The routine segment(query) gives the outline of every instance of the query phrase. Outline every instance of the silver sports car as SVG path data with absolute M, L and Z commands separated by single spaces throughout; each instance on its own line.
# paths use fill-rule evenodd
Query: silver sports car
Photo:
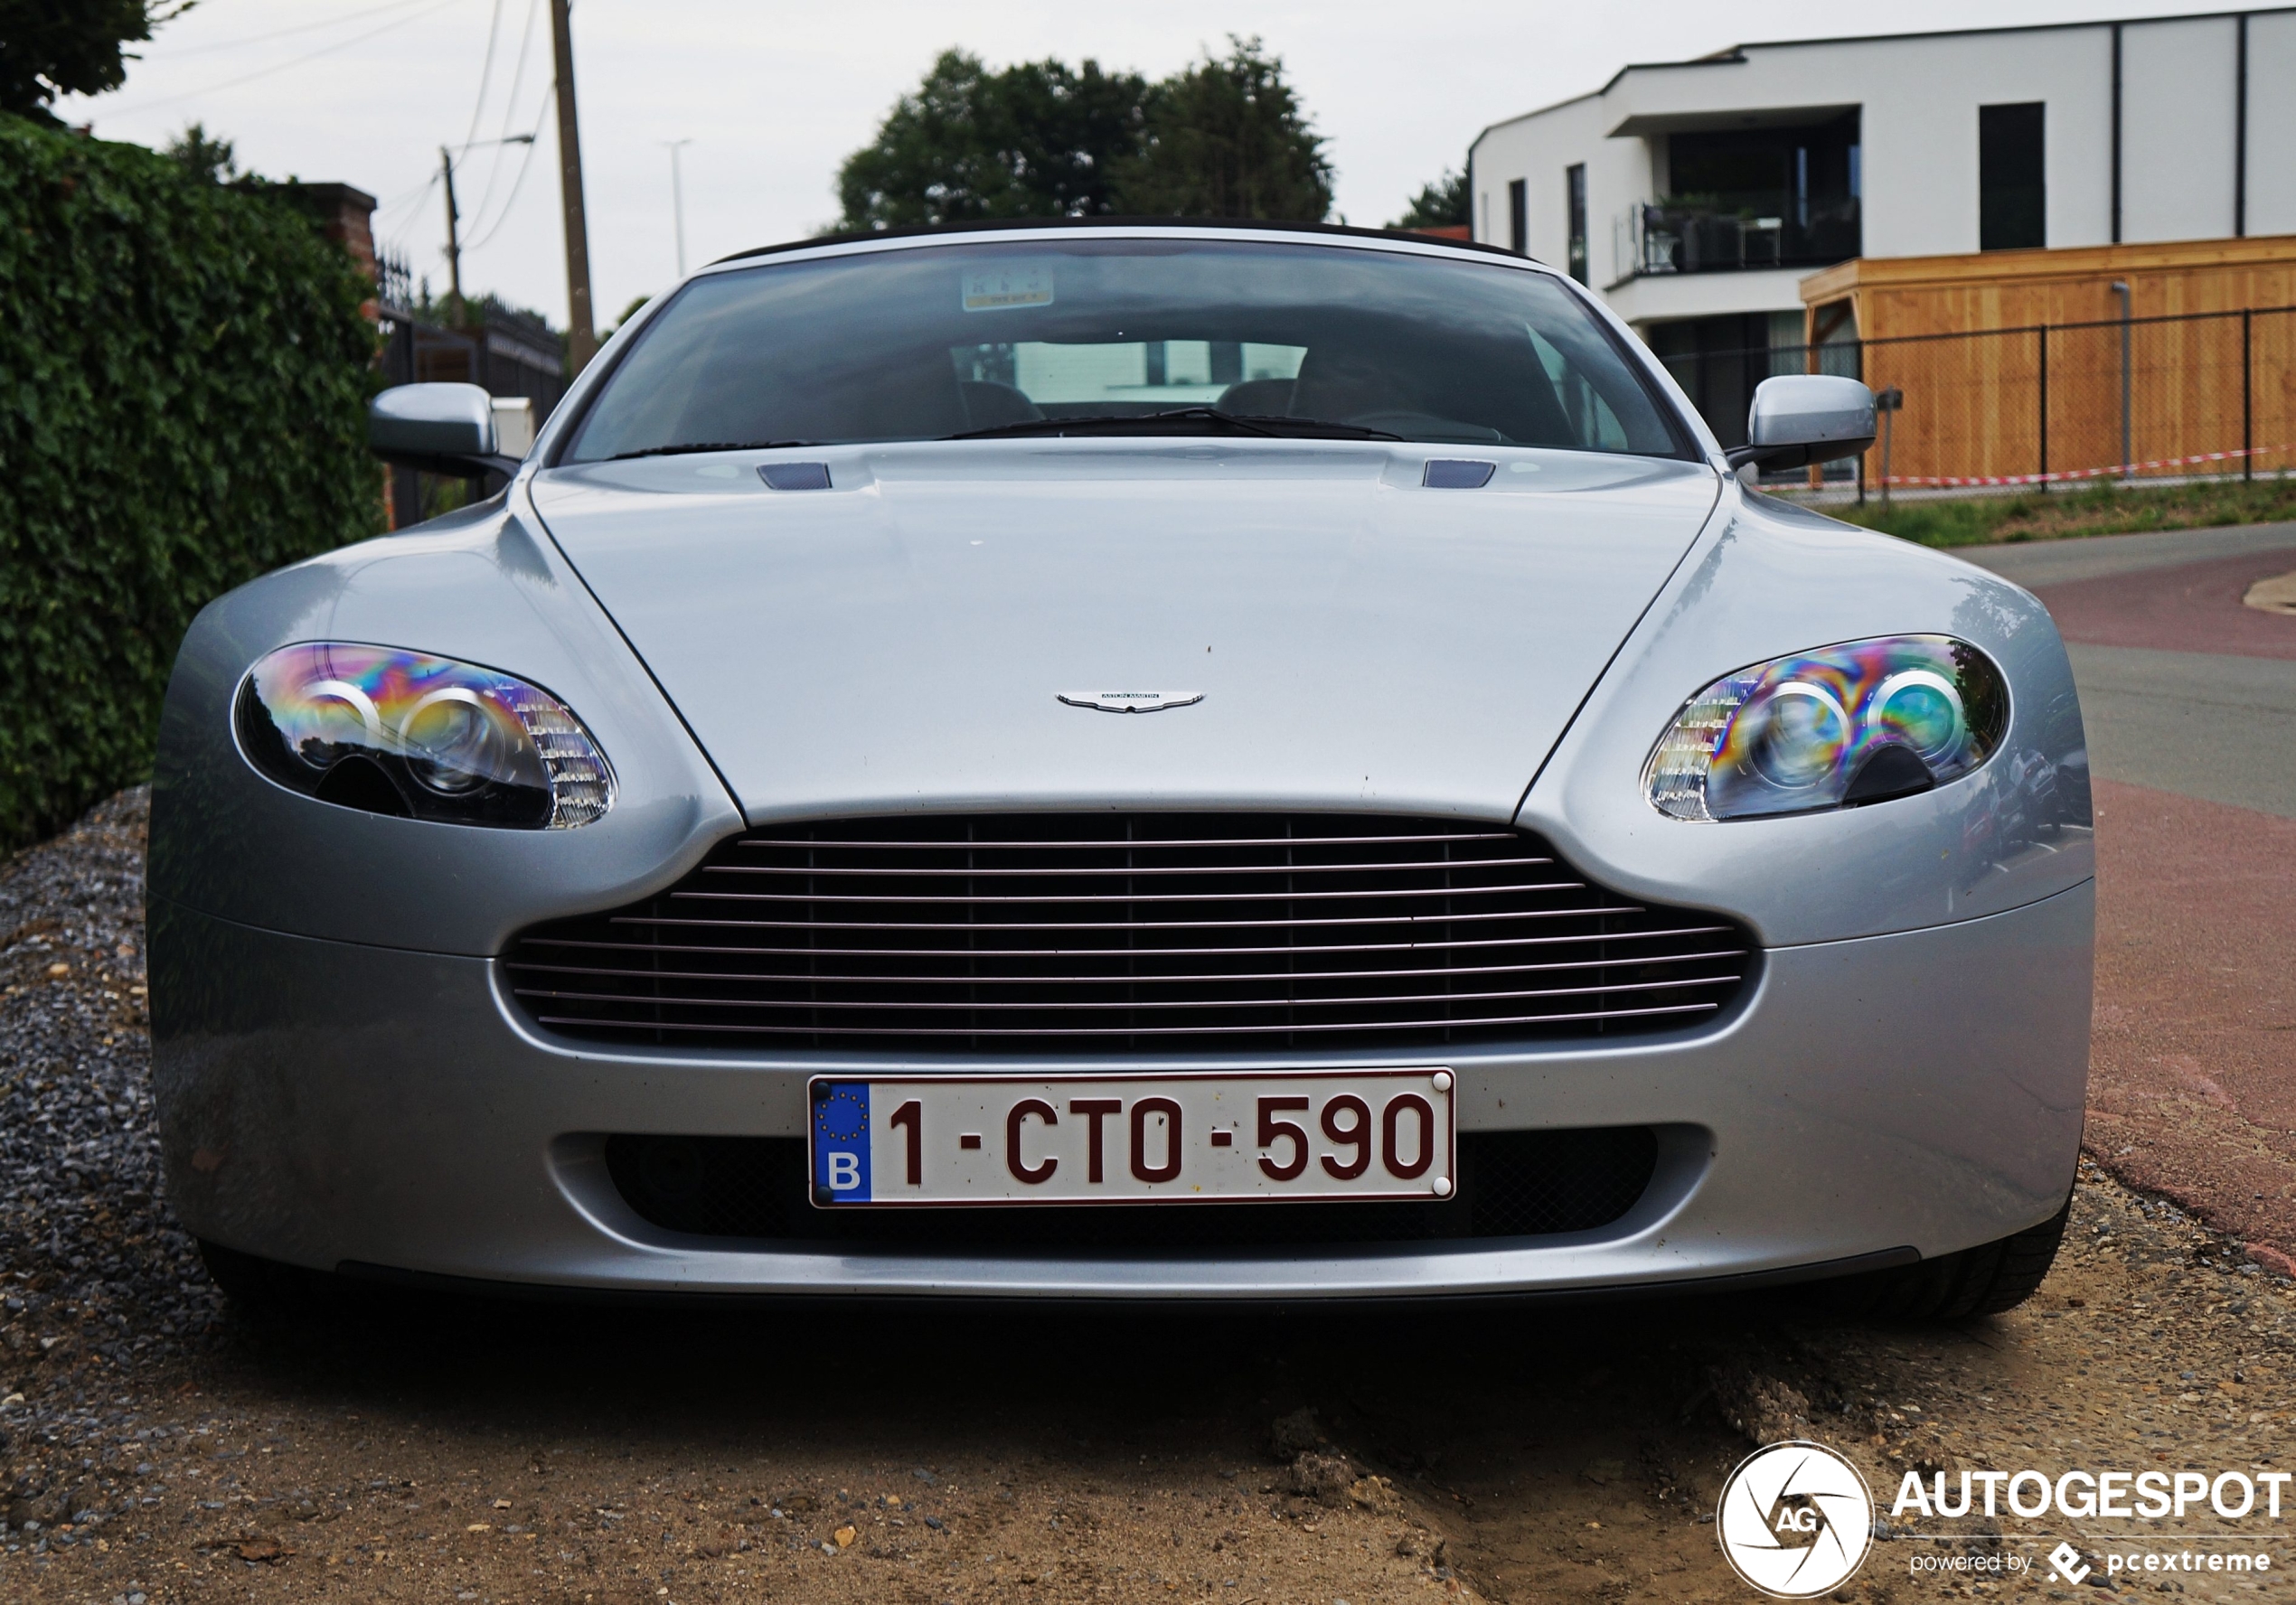
M 499 455 L 483 391 L 419 384 L 378 399 L 372 436 L 386 458 L 509 483 L 464 512 L 274 573 L 209 605 L 185 639 L 165 707 L 154 809 L 149 915 L 158 1085 L 170 1197 L 228 1288 L 254 1293 L 303 1271 L 604 1291 L 1221 1299 L 1557 1292 L 1852 1278 L 1870 1305 L 1914 1315 L 2005 1309 L 2037 1285 L 2062 1231 L 2082 1123 L 2090 1013 L 2093 850 L 2084 733 L 2064 648 L 2036 599 L 1976 568 L 1756 493 L 1751 472 L 1854 455 L 1873 435 L 1872 397 L 1848 379 L 1772 378 L 1755 397 L 1747 446 L 1726 453 L 1633 333 L 1567 277 L 1490 249 L 1313 227 L 1034 224 L 814 242 L 716 263 L 625 324 L 519 463 Z

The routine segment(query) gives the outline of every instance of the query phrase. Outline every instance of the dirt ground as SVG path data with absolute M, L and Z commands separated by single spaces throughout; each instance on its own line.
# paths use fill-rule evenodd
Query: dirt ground
M 2084 1178 L 2067 1253 L 2039 1299 L 2011 1315 L 1946 1330 L 1840 1323 L 1797 1300 L 1278 1316 L 784 1309 L 718 1316 L 434 1304 L 338 1314 L 268 1331 L 228 1325 L 209 1355 L 122 1377 L 89 1364 L 29 1383 L 133 1403 L 99 1437 L 21 1455 L 98 1516 L 40 1555 L 13 1547 L 0 1562 L 0 1598 L 30 1600 L 1744 1600 L 1709 1525 L 1722 1479 L 1754 1441 L 1810 1436 L 1849 1452 L 1886 1505 L 1906 1470 L 2098 1465 L 2257 1470 L 2288 1464 L 2296 1300 L 2227 1241 L 2092 1172 Z M 1901 1520 L 1837 1600 L 1906 1600 L 1963 1587 L 1910 1572 L 1938 1535 L 2039 1563 L 2063 1524 Z M 2212 1517 L 2160 1525 L 2151 1539 L 2229 1531 Z M 2254 1536 L 2296 1568 L 2274 1523 Z
M 2097 1562 L 2131 1524 L 1888 1517 L 1904 1472 L 2094 1468 L 2272 1471 L 2296 1410 L 2292 1287 L 2243 1242 L 2087 1166 L 2065 1254 L 2038 1298 L 2010 1315 L 1946 1328 L 1845 1322 L 1809 1298 L 1258 1312 L 778 1306 L 729 1313 L 372 1300 L 259 1327 L 225 1312 L 153 1195 L 136 896 L 141 801 L 130 795 L 0 871 L 0 1600 L 114 1604 L 318 1599 L 623 1604 L 729 1600 L 1373 1601 L 1435 1599 L 1739 1601 L 1755 1597 L 1726 1569 L 1710 1524 L 1723 1478 L 1754 1444 L 1798 1436 L 1835 1445 L 1861 1465 L 1890 1529 L 1837 1600 L 2078 1591 L 2045 1575 L 2043 1555 L 2064 1538 Z M 2269 1574 L 2121 1580 L 2150 1592 L 2296 1597 L 2283 1520 L 2160 1522 L 2146 1542 L 2268 1551 Z M 1940 1554 L 1998 1555 L 2030 1569 L 1993 1582 L 1915 1570 Z

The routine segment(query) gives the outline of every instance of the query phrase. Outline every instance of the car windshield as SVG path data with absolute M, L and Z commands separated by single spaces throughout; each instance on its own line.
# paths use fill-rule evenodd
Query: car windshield
M 1589 310 L 1549 274 L 1505 265 L 1355 247 L 1203 239 L 1102 238 L 933 245 L 769 264 L 708 275 L 686 285 L 645 329 L 609 378 L 560 460 L 576 464 L 663 452 L 1008 435 L 1227 433 L 1533 446 L 1670 456 L 1692 455 L 1688 436 Z

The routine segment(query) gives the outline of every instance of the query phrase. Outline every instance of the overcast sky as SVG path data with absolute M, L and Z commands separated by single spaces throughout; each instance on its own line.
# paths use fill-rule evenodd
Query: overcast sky
M 1164 75 L 1234 33 L 1258 34 L 1284 60 L 1338 171 L 1338 208 L 1350 222 L 1386 223 L 1488 123 L 1596 88 L 1623 63 L 1692 57 L 1739 42 L 1892 32 L 1910 23 L 1937 29 L 2217 10 L 2214 0 L 1930 0 L 1919 9 L 1873 0 L 1182 0 L 1118 4 L 1056 0 L 578 0 L 573 19 L 596 307 L 603 326 L 628 302 L 675 280 L 669 140 L 692 139 L 682 154 L 687 265 L 815 231 L 835 219 L 834 172 L 943 49 L 958 45 L 997 65 L 1049 55 Z M 108 138 L 160 145 L 193 120 L 235 143 L 241 165 L 269 175 L 348 182 L 381 198 L 376 231 L 444 292 L 444 211 L 435 179 L 441 146 L 542 130 L 532 147 L 473 148 L 456 166 L 467 294 L 491 290 L 564 323 L 566 300 L 552 121 L 544 117 L 550 52 L 546 0 L 201 0 L 194 11 L 161 29 L 116 93 L 61 103 L 59 114 Z

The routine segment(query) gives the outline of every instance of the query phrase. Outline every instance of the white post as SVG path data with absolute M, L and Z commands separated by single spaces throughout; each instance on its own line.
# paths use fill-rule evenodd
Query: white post
M 686 254 L 682 216 L 682 180 L 679 154 L 682 147 L 694 142 L 691 137 L 672 141 L 662 141 L 669 152 L 672 169 L 674 229 L 678 277 L 682 280 L 686 274 Z

